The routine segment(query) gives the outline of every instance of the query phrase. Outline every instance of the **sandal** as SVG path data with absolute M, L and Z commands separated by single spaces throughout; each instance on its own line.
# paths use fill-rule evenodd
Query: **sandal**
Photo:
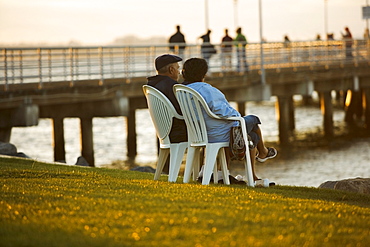
M 272 159 L 272 158 L 276 157 L 277 153 L 277 150 L 276 149 L 271 147 L 267 147 L 268 151 L 268 152 L 265 158 L 259 158 L 257 155 L 256 160 L 262 163 L 268 160 L 268 159 Z
M 255 186 L 258 187 L 271 187 L 276 185 L 275 182 L 273 182 L 268 179 L 257 179 L 255 182 Z

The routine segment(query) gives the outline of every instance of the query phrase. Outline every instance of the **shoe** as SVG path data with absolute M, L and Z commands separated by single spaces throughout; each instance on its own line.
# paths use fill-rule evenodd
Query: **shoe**
M 262 163 L 268 160 L 268 159 L 272 159 L 272 158 L 276 157 L 277 154 L 277 150 L 275 148 L 271 147 L 267 147 L 268 151 L 267 156 L 264 158 L 260 158 L 257 156 L 256 155 L 256 160 Z
M 255 186 L 258 187 L 268 187 L 275 186 L 275 182 L 273 182 L 268 179 L 257 179 L 255 182 Z

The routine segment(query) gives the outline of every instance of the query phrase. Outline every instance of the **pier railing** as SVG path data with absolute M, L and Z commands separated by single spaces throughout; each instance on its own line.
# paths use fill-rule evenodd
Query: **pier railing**
M 31 48 L 1 48 L 0 67 L 0 83 L 5 91 L 9 84 L 26 83 L 39 83 L 41 88 L 43 82 L 69 81 L 72 87 L 75 81 L 98 79 L 103 83 L 106 78 L 124 78 L 128 80 L 132 78 L 153 75 L 155 71 L 153 62 L 156 56 L 165 53 L 176 53 L 176 51 L 170 51 L 168 45 L 158 45 L 156 46 L 117 46 L 95 47 L 53 47 Z M 263 68 L 278 68 L 323 65 L 329 65 L 333 63 L 354 63 L 366 60 L 370 62 L 370 40 L 352 40 L 349 47 L 347 41 L 316 41 L 280 43 L 263 43 L 262 47 L 260 43 L 250 43 L 246 45 L 246 54 L 249 70 L 259 70 Z M 232 46 L 231 53 L 224 52 L 221 44 L 215 45 L 217 53 L 212 56 L 209 62 L 211 72 L 223 72 L 236 71 L 238 61 L 237 50 L 241 48 L 230 42 Z M 191 57 L 202 57 L 201 44 L 187 45 L 183 55 L 184 60 Z M 261 48 L 264 55 L 261 57 Z

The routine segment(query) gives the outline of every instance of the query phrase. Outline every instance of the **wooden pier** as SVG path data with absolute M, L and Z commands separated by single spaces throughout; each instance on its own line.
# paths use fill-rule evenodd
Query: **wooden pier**
M 65 160 L 65 147 L 63 118 L 80 118 L 81 128 L 81 155 L 87 160 L 90 165 L 94 166 L 93 133 L 93 117 L 104 117 L 123 116 L 127 118 L 127 153 L 130 158 L 134 158 L 136 154 L 135 110 L 146 108 L 146 102 L 142 90 L 142 85 L 146 83 L 146 79 L 143 75 L 129 78 L 125 77 L 90 79 L 55 81 L 49 81 L 22 83 L 4 83 L 4 87 L 0 87 L 0 141 L 9 142 L 12 127 L 38 125 L 38 118 L 51 118 L 53 123 L 54 151 L 54 160 Z M 281 144 L 288 144 L 291 131 L 295 127 L 293 95 L 311 96 L 315 90 L 320 96 L 320 104 L 322 112 L 325 135 L 333 136 L 333 109 L 331 91 L 348 92 L 355 94 L 360 94 L 364 111 L 364 120 L 367 126 L 370 127 L 370 59 L 354 59 L 346 62 L 340 61 L 325 63 L 288 64 L 290 66 L 267 66 L 262 70 L 266 80 L 261 79 L 262 68 L 257 66 L 246 73 L 240 73 L 233 71 L 211 71 L 206 81 L 224 92 L 228 100 L 236 102 L 240 112 L 245 113 L 245 102 L 269 100 L 271 96 L 277 96 L 276 111 L 279 127 L 279 139 Z M 351 120 L 350 111 L 347 118 L 347 120 Z M 155 71 L 151 71 L 148 75 L 153 75 Z

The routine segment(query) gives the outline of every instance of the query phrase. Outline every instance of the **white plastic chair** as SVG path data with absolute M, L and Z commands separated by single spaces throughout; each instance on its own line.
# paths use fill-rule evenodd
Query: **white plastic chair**
M 203 97 L 196 91 L 184 85 L 178 84 L 174 86 L 174 91 L 179 104 L 187 126 L 188 138 L 189 145 L 184 177 L 184 183 L 189 182 L 191 173 L 193 169 L 194 165 L 199 165 L 199 156 L 201 147 L 205 147 L 205 163 L 202 184 L 205 185 L 209 184 L 212 173 L 214 174 L 214 182 L 217 183 L 217 166 L 216 159 L 219 158 L 221 165 L 221 169 L 225 184 L 230 184 L 224 147 L 229 147 L 229 142 L 209 143 L 208 140 L 206 126 L 203 115 L 202 108 L 211 117 L 217 119 L 239 121 L 245 142 L 248 143 L 248 138 L 246 129 L 245 120 L 241 117 L 236 117 L 222 118 L 214 114 L 209 108 Z M 246 153 L 245 163 L 246 177 L 248 181 L 248 185 L 254 187 L 254 182 L 250 157 L 248 147 Z
M 179 172 L 183 156 L 188 145 L 188 142 L 175 143 L 171 143 L 169 137 L 174 117 L 180 119 L 184 119 L 183 116 L 179 115 L 170 101 L 164 94 L 155 88 L 147 85 L 143 85 L 143 91 L 146 98 L 151 118 L 156 130 L 156 133 L 160 143 L 160 148 L 154 180 L 158 180 L 161 174 L 166 161 L 169 154 L 170 156 L 169 174 L 168 181 L 171 182 L 176 182 Z

